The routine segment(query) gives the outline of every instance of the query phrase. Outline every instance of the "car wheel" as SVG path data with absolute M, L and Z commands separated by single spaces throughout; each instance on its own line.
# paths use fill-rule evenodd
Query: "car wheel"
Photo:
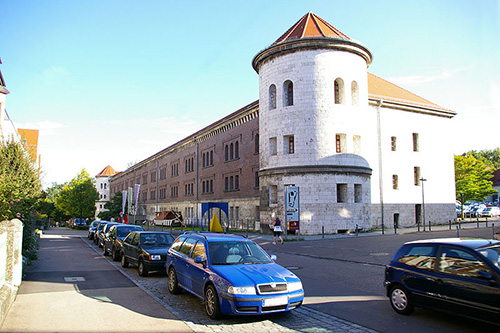
M 138 268 L 138 272 L 140 276 L 144 277 L 148 276 L 148 270 L 144 263 L 142 259 L 139 261 Z
M 120 258 L 120 254 L 118 250 L 117 252 L 113 247 L 111 251 L 112 260 L 114 261 L 118 261 L 122 258 Z
M 127 260 L 126 257 L 122 252 L 121 261 L 121 266 L 125 268 L 126 268 L 130 265 L 129 264 Z
M 400 314 L 407 315 L 413 312 L 414 307 L 413 302 L 411 298 L 411 294 L 409 293 L 407 289 L 400 285 L 396 285 L 391 288 L 390 295 L 390 302 L 392 307 L 396 312 Z
M 171 294 L 176 294 L 180 293 L 181 290 L 178 284 L 178 282 L 175 269 L 173 267 L 169 269 L 168 274 L 168 289 Z
M 220 317 L 221 315 L 220 307 L 217 293 L 214 286 L 210 285 L 206 288 L 204 298 L 205 311 L 208 317 L 212 319 L 216 319 Z

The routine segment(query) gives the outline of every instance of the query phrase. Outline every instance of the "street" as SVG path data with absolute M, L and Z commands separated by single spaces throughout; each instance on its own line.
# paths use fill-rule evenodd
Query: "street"
M 54 228 L 46 231 L 41 240 L 40 258 L 28 271 L 17 298 L 0 331 L 41 330 L 40 323 L 47 322 L 51 331 L 138 331 L 171 331 L 175 329 L 180 331 L 209 332 L 387 332 L 395 331 L 414 332 L 458 332 L 497 331 L 498 327 L 441 313 L 419 309 L 409 316 L 398 315 L 392 309 L 383 289 L 384 266 L 403 242 L 418 239 L 456 236 L 456 231 L 439 231 L 402 234 L 343 236 L 295 241 L 289 240 L 283 245 L 272 245 L 272 238 L 266 235 L 254 234 L 249 235 L 271 254 L 278 255 L 277 262 L 297 274 L 302 280 L 306 295 L 304 305 L 290 313 L 259 316 L 226 317 L 219 320 L 209 320 L 204 311 L 201 300 L 187 293 L 172 296 L 167 289 L 167 276 L 163 273 L 152 273 L 147 277 L 140 277 L 135 267 L 123 268 L 109 257 L 102 257 L 102 250 L 86 237 L 87 231 L 71 231 L 64 228 Z M 491 228 L 473 228 L 461 230 L 461 237 L 474 237 L 491 238 Z M 119 312 L 119 318 L 106 318 L 103 314 L 111 310 Z M 50 293 L 50 304 L 39 304 L 44 296 Z M 83 278 L 83 281 L 63 281 L 67 278 Z M 26 305 L 36 296 L 39 303 Z M 76 327 L 77 322 L 84 322 L 84 326 Z M 40 307 L 47 310 L 40 313 Z

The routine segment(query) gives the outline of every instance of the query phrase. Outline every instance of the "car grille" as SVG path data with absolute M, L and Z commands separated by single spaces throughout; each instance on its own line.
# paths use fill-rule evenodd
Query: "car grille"
M 287 290 L 287 284 L 285 283 L 278 283 L 274 284 L 261 284 L 257 286 L 260 294 L 266 294 L 279 293 L 286 292 Z

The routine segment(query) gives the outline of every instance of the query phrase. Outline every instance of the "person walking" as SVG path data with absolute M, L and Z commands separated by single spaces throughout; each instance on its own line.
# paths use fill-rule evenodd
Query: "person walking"
M 273 223 L 274 231 L 273 241 L 273 245 L 277 244 L 276 243 L 276 238 L 277 236 L 280 240 L 282 245 L 284 242 L 281 235 L 282 232 L 281 223 L 280 219 L 277 216 Z

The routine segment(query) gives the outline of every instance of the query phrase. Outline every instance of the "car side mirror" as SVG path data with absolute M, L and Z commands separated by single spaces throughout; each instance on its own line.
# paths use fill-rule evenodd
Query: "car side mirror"
M 277 256 L 275 255 L 270 255 L 271 260 L 276 261 L 277 260 Z
M 205 264 L 205 260 L 201 257 L 195 257 L 194 260 L 195 263 L 200 264 Z

